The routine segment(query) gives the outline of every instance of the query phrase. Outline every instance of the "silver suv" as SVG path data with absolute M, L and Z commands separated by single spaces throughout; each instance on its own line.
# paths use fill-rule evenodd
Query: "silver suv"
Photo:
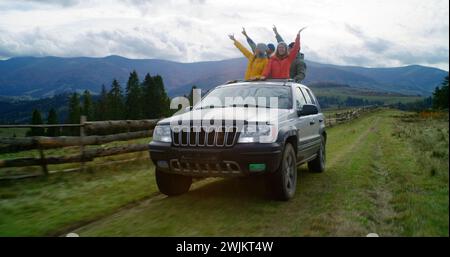
M 155 165 L 156 181 L 160 191 L 168 196 L 177 195 L 187 192 L 191 186 L 193 177 L 224 177 L 260 175 L 266 176 L 270 191 L 277 199 L 288 200 L 294 196 L 297 182 L 297 166 L 306 163 L 311 172 L 323 172 L 325 168 L 325 148 L 327 136 L 325 129 L 325 120 L 316 97 L 307 86 L 288 80 L 270 80 L 254 82 L 235 82 L 218 86 L 201 99 L 195 106 L 191 107 L 185 112 L 159 121 L 154 130 L 153 139 L 149 145 L 151 159 Z M 251 103 L 241 99 L 258 99 Z M 275 105 L 267 104 L 275 102 Z

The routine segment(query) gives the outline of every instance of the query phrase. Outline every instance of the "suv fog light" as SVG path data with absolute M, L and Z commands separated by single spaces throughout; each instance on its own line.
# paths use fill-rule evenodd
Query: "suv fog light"
M 167 161 L 157 161 L 157 166 L 160 168 L 168 168 L 169 166 Z
M 258 172 L 267 170 L 266 169 L 266 164 L 264 163 L 251 163 L 253 164 L 249 164 L 249 171 L 254 172 Z

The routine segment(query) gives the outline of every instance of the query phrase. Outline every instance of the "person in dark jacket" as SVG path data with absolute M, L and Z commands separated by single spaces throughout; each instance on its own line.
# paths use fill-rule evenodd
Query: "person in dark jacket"
M 294 61 L 291 63 L 290 72 L 290 78 L 295 80 L 295 82 L 301 83 L 304 79 L 306 75 L 306 71 L 307 67 L 304 58 L 304 54 L 300 52 L 299 52 L 296 57 Z M 284 42 L 283 38 L 280 36 L 277 30 L 276 26 L 273 26 L 273 30 L 278 43 L 283 42 Z M 294 42 L 293 42 L 289 44 L 289 50 L 292 50 L 293 45 L 294 47 Z
M 300 52 L 297 55 L 296 59 L 292 62 L 290 70 L 290 78 L 294 79 L 296 83 L 301 83 L 304 79 L 306 75 L 306 71 L 307 67 L 304 58 L 304 54 Z M 291 50 L 294 45 L 294 42 L 293 42 L 289 44 L 289 50 Z

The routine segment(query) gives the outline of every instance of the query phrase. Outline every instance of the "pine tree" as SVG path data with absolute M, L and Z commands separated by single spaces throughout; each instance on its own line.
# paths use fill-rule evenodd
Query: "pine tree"
M 94 116 L 93 120 L 97 120 L 100 121 L 105 120 L 107 119 L 108 105 L 108 93 L 105 86 L 103 84 L 102 87 L 98 101 L 94 102 Z
M 116 79 L 114 79 L 112 85 L 110 92 L 108 94 L 108 102 L 107 107 L 108 105 L 107 119 L 114 120 L 119 120 L 123 119 L 124 115 L 124 107 L 122 91 L 121 87 L 119 83 Z
M 32 113 L 32 116 L 31 125 L 42 125 L 43 123 L 41 112 L 36 109 L 34 109 Z M 27 134 L 27 136 L 42 136 L 46 133 L 45 132 L 44 128 L 31 128 L 31 129 Z
M 154 78 L 155 84 L 155 95 L 157 100 L 156 103 L 155 110 L 156 108 L 155 117 L 153 118 L 161 118 L 169 115 L 170 113 L 170 100 L 165 90 L 163 80 L 161 76 L 157 74 Z
M 138 119 L 142 118 L 142 97 L 140 84 L 137 72 L 133 71 L 130 75 L 127 83 L 126 92 L 126 98 L 125 103 L 126 113 L 125 117 L 128 119 Z
M 85 115 L 88 121 L 89 120 L 93 120 L 94 113 L 94 109 L 92 99 L 92 97 L 89 91 L 87 90 L 85 90 L 83 94 L 83 100 L 82 115 Z
M 79 94 L 75 92 L 69 97 L 69 99 L 68 118 L 67 123 L 72 124 L 78 124 L 80 123 L 81 111 Z M 79 133 L 79 129 L 77 128 L 70 128 L 67 130 L 69 135 L 78 135 Z
M 142 88 L 143 94 L 142 98 L 143 106 L 142 111 L 143 109 L 143 117 L 148 119 L 153 118 L 156 116 L 155 107 L 157 98 L 156 100 L 155 89 L 156 89 L 155 82 L 152 76 L 148 73 L 147 73 L 142 84 Z
M 57 114 L 54 108 L 51 108 L 48 114 L 47 120 L 47 124 L 51 125 L 54 124 L 59 124 Z M 47 136 L 54 137 L 61 135 L 58 127 L 52 127 L 47 129 Z
M 432 100 L 433 104 L 433 108 L 436 109 L 448 109 L 449 107 L 449 78 L 450 77 L 446 76 L 443 82 L 441 87 L 436 87 L 435 92 L 434 90 Z

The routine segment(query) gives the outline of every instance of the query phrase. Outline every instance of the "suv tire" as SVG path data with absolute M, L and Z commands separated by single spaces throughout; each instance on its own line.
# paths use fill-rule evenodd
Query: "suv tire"
M 296 155 L 294 149 L 290 143 L 286 143 L 284 148 L 281 162 L 280 166 L 276 172 L 272 174 L 267 178 L 270 186 L 269 190 L 274 193 L 274 197 L 279 200 L 286 201 L 290 199 L 294 196 L 296 190 L 297 182 L 297 170 Z
M 325 170 L 326 154 L 325 141 L 323 136 L 321 136 L 321 145 L 319 150 L 318 150 L 316 158 L 308 163 L 308 168 L 310 172 L 319 173 L 324 172 Z
M 160 169 L 155 169 L 155 175 L 158 188 L 160 192 L 166 195 L 170 196 L 174 196 L 183 194 L 189 191 L 190 187 L 192 183 L 192 177 L 175 174 L 168 173 L 158 170 Z

